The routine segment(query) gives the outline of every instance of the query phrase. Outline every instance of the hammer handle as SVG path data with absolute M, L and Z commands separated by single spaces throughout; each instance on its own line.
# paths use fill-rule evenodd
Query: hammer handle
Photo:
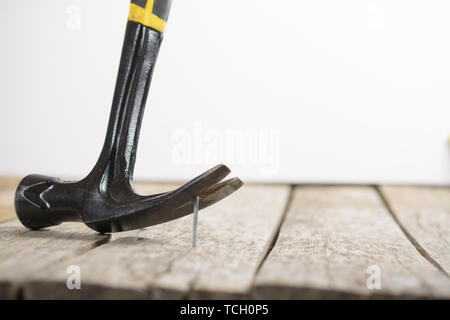
M 148 93 L 154 68 L 161 43 L 171 3 L 171 0 L 131 0 L 130 11 L 116 86 L 105 143 L 97 164 L 86 179 L 94 185 L 94 181 L 101 181 L 107 185 L 111 197 L 118 201 L 125 200 L 129 201 L 137 198 L 132 191 L 130 185 L 128 192 L 123 192 L 123 185 L 128 185 L 132 179 L 140 130 Z
M 166 24 L 168 17 L 171 5 L 172 0 L 131 0 L 129 17 L 128 20 L 136 22 L 156 30 L 164 34 Z

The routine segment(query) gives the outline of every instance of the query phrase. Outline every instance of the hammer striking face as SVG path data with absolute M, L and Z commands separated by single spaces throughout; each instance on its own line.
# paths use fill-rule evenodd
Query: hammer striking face
M 57 225 L 63 222 L 72 221 L 84 222 L 87 226 L 101 233 L 119 232 L 146 227 L 170 221 L 193 213 L 195 200 L 199 197 L 199 209 L 205 208 L 223 199 L 241 187 L 243 183 L 237 178 L 221 181 L 231 172 L 225 165 L 219 165 L 209 170 L 176 190 L 156 195 L 142 196 L 135 193 L 132 184 L 140 128 L 153 71 L 163 36 L 171 2 L 170 0 L 132 0 L 117 81 L 105 142 L 97 163 L 88 176 L 78 182 L 66 182 L 56 178 L 39 175 L 29 175 L 20 182 L 15 195 L 15 206 L 18 217 L 23 225 L 31 229 L 37 229 Z

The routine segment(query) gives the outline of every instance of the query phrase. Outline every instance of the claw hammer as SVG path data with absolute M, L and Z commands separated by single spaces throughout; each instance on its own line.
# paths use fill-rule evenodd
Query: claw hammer
M 96 164 L 90 173 L 79 182 L 67 182 L 58 178 L 35 174 L 26 176 L 18 185 L 15 196 L 15 207 L 17 215 L 22 224 L 31 229 L 38 229 L 57 225 L 69 221 L 83 222 L 92 229 L 100 233 L 110 233 L 142 228 L 170 221 L 192 213 L 195 206 L 202 209 L 222 200 L 242 186 L 241 180 L 237 178 L 222 181 L 231 171 L 224 165 L 219 165 L 207 171 L 176 190 L 149 196 L 141 196 L 133 190 L 133 175 L 140 129 L 153 72 L 165 29 L 172 0 L 131 0 L 130 10 L 116 85 L 107 132 L 103 148 Z

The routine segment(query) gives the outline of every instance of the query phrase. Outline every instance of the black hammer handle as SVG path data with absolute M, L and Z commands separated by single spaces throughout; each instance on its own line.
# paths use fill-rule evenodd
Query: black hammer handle
M 97 192 L 108 195 L 113 201 L 120 202 L 138 200 L 138 196 L 133 193 L 130 184 L 133 173 L 140 128 L 154 67 L 162 40 L 172 0 L 131 0 L 130 10 L 121 59 L 105 142 L 99 158 L 94 168 L 86 178 L 79 182 L 73 183 L 68 183 L 55 178 L 39 175 L 29 175 L 20 182 L 15 195 L 15 206 L 18 217 L 25 226 L 31 229 L 37 229 L 55 225 L 68 221 L 77 221 L 86 220 L 85 211 L 81 204 L 89 203 L 92 211 L 99 215 L 106 214 L 99 208 L 95 208 L 96 202 L 93 195 Z M 89 187 L 95 188 L 89 191 Z

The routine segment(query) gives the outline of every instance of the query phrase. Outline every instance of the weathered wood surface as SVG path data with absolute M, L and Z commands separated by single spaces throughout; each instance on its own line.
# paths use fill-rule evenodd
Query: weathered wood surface
M 450 281 L 448 277 L 425 259 L 408 240 L 390 214 L 376 190 L 369 187 L 296 187 L 291 205 L 275 246 L 257 275 L 253 292 L 256 298 L 274 298 L 278 299 L 297 298 L 378 298 L 384 297 L 403 298 L 450 298 Z M 379 267 L 381 289 L 369 290 L 367 283 L 369 277 L 368 268 L 373 273 Z
M 380 193 L 373 187 L 297 187 L 275 246 L 270 252 L 271 245 L 279 228 L 290 193 L 290 186 L 261 186 L 247 185 L 224 201 L 200 212 L 198 248 L 192 248 L 192 215 L 170 223 L 139 230 L 102 237 L 81 224 L 70 223 L 40 231 L 29 231 L 16 220 L 0 223 L 0 299 L 23 297 L 41 299 L 61 298 L 74 299 L 80 298 L 99 299 L 124 298 L 128 299 L 169 298 L 332 298 L 450 298 L 449 260 L 450 222 L 450 189 L 441 188 L 407 187 L 380 187 Z M 20 179 L 0 179 L 0 222 L 15 217 L 13 202 L 15 189 Z M 67 290 L 67 268 L 74 264 L 81 268 L 81 290 Z M 143 194 L 152 194 L 172 189 L 177 186 L 160 184 L 137 184 L 137 190 Z M 369 266 L 379 266 L 381 274 L 381 289 L 368 290 Z
M 10 220 L 15 217 L 14 204 L 14 197 L 15 191 L 20 179 L 16 178 L 1 178 L 0 181 L 0 223 L 4 221 Z
M 443 269 L 446 273 L 450 275 L 450 188 L 444 188 L 411 187 L 405 186 L 382 186 L 380 189 L 389 207 L 407 234 L 411 237 L 411 241 L 416 242 L 423 255 L 439 268 Z
M 85 252 L 108 241 L 108 236 L 99 235 L 87 228 L 75 223 L 69 223 L 46 230 L 36 231 L 31 231 L 23 227 L 18 220 L 13 220 L 0 224 L 0 295 L 4 298 L 10 298 L 23 283 L 34 277 L 45 275 L 49 268 L 68 259 Z
M 192 248 L 192 215 L 172 222 L 141 230 L 113 235 L 111 242 L 72 259 L 67 260 L 50 268 L 44 273 L 36 274 L 32 280 L 25 285 L 24 296 L 30 298 L 161 298 L 169 299 L 178 298 L 244 298 L 250 291 L 254 276 L 268 249 L 278 229 L 290 188 L 286 186 L 246 186 L 221 203 L 201 211 L 199 217 L 199 236 L 197 248 Z M 76 265 L 81 268 L 82 278 L 82 290 L 69 291 L 66 287 L 66 270 L 68 265 Z M 140 192 L 150 194 L 162 191 L 150 185 L 145 191 L 140 187 Z

